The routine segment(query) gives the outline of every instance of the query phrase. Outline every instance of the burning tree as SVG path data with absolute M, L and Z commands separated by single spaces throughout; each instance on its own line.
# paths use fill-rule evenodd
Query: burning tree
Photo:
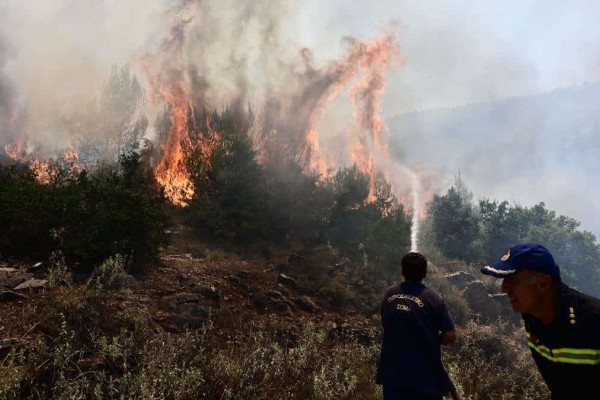
M 145 97 L 144 92 L 136 77 L 132 75 L 128 66 L 119 67 L 113 66 L 111 73 L 98 99 L 91 105 L 87 114 L 70 117 L 70 127 L 79 156 L 86 165 L 91 166 L 99 162 L 116 164 L 120 155 L 134 151 L 139 152 L 141 148 L 141 143 L 148 126 L 148 121 L 144 111 Z

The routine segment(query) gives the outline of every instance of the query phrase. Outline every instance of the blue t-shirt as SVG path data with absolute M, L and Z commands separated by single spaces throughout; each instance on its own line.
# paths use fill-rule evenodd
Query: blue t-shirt
M 401 284 L 390 287 L 385 294 L 381 309 L 382 322 L 384 331 L 382 347 L 377 376 L 377 383 L 392 387 L 405 388 L 435 395 L 447 395 L 451 387 L 451 382 L 441 360 L 441 351 L 440 334 L 456 329 L 444 300 L 437 292 L 421 283 L 411 282 L 402 282 Z

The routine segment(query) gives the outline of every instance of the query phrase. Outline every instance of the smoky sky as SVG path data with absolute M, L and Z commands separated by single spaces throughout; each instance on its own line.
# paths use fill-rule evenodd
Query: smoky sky
M 152 101 L 151 77 L 144 73 L 142 60 L 159 60 L 165 41 L 172 40 L 172 28 L 185 21 L 185 38 L 179 54 L 169 54 L 164 64 L 182 73 L 189 88 L 202 87 L 202 93 L 193 94 L 216 110 L 234 102 L 251 103 L 265 111 L 263 122 L 299 135 L 306 128 L 306 115 L 331 84 L 327 70 L 348 51 L 348 40 L 370 40 L 393 22 L 403 64 L 388 69 L 380 108 L 387 122 L 397 116 L 430 110 L 446 110 L 543 93 L 600 79 L 600 28 L 595 19 L 600 10 L 600 5 L 584 0 L 568 2 L 531 0 L 482 2 L 439 0 L 423 2 L 388 0 L 364 1 L 217 0 L 186 1 L 178 0 L 66 0 L 49 2 L 41 0 L 3 0 L 0 5 L 0 146 L 21 137 L 40 145 L 59 148 L 69 143 L 71 133 L 67 121 L 91 108 L 114 66 L 127 64 L 149 96 L 147 112 L 150 122 L 163 105 Z M 590 186 L 596 176 L 579 166 L 567 167 L 559 162 L 565 155 L 577 160 L 577 147 L 544 146 L 554 138 L 553 125 L 569 126 L 568 114 L 562 114 L 559 122 L 542 109 L 535 116 L 504 114 L 501 109 L 460 132 L 435 132 L 421 128 L 408 133 L 406 125 L 390 125 L 389 138 L 401 147 L 389 168 L 430 169 L 432 175 L 439 176 L 438 190 L 443 190 L 458 172 L 478 195 L 530 203 L 547 200 L 550 206 L 571 215 L 578 207 L 568 192 L 581 199 L 598 198 Z M 322 138 L 324 147 L 339 143 L 337 132 L 346 129 L 353 113 L 344 94 L 323 116 L 322 127 L 333 135 Z M 576 216 L 581 219 L 599 219 L 600 211 L 586 199 Z M 528 150 L 508 151 L 523 142 Z M 490 128 L 506 123 L 504 132 Z M 419 124 L 427 126 L 426 117 L 419 117 Z
M 4 72 L 6 65 L 13 52 L 5 37 L 4 32 L 0 29 L 0 137 L 13 138 L 15 135 L 12 125 L 13 125 L 13 112 L 14 90 L 11 82 Z M 2 22 L 2 18 L 0 15 L 0 25 Z

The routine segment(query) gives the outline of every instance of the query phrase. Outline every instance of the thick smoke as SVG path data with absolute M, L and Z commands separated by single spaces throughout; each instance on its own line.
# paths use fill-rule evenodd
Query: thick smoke
M 11 57 L 5 64 L 1 81 L 14 89 L 7 94 L 3 91 L 3 98 L 23 120 L 18 128 L 10 137 L 3 135 L 2 143 L 27 140 L 28 150 L 49 154 L 73 145 L 73 126 L 84 122 L 82 116 L 89 116 L 110 76 L 112 66 L 117 65 L 127 65 L 141 48 L 150 45 L 157 28 L 164 24 L 162 6 L 160 1 L 134 2 L 118 2 L 114 1 L 88 2 L 66 0 L 58 2 L 33 1 L 27 2 L 7 1 L 2 10 L 3 39 L 11 51 Z M 6 51 L 1 51 L 0 60 L 6 60 Z
M 16 124 L 18 117 L 16 113 L 14 89 L 11 82 L 4 72 L 7 63 L 13 53 L 1 29 L 0 32 L 0 146 L 12 142 L 16 137 Z M 0 15 L 0 26 L 2 22 L 2 18 Z
M 61 152 L 65 148 L 83 146 L 89 159 L 110 159 L 125 144 L 113 139 L 126 131 L 132 144 L 144 137 L 156 141 L 155 122 L 167 108 L 187 102 L 219 111 L 227 107 L 253 110 L 250 131 L 262 152 L 260 157 L 291 157 L 301 164 L 324 171 L 319 158 L 333 161 L 327 168 L 350 163 L 357 157 L 369 162 L 356 148 L 366 148 L 393 182 L 410 181 L 418 174 L 423 198 L 446 187 L 436 184 L 436 173 L 444 174 L 437 183 L 450 183 L 459 172 L 478 194 L 525 202 L 549 200 L 553 192 L 545 182 L 560 182 L 561 201 L 547 202 L 551 206 L 568 203 L 576 207 L 566 193 L 574 189 L 579 197 L 595 198 L 587 188 L 594 177 L 563 165 L 555 147 L 548 149 L 553 121 L 543 110 L 534 118 L 492 112 L 469 127 L 457 126 L 455 131 L 434 129 L 443 124 L 423 113 L 414 118 L 406 114 L 395 124 L 376 116 L 494 100 L 550 88 L 553 74 L 569 71 L 560 81 L 563 86 L 585 80 L 590 69 L 597 71 L 597 52 L 590 50 L 595 38 L 579 42 L 566 23 L 591 20 L 576 11 L 567 15 L 555 4 L 536 20 L 539 5 L 534 1 L 475 5 L 443 1 L 405 3 L 383 0 L 375 7 L 362 0 L 351 3 L 277 0 L 236 1 L 232 0 L 61 1 L 55 2 L 5 0 L 0 6 L 0 154 L 8 143 L 25 152 L 47 155 Z M 378 66 L 365 66 L 372 40 L 382 44 L 390 31 L 377 32 L 392 19 L 402 21 L 393 34 L 405 63 L 402 68 L 380 71 Z M 107 100 L 106 88 L 114 85 L 123 87 L 120 98 Z M 385 157 L 386 134 L 392 140 L 395 160 Z M 503 18 L 488 20 L 483 17 L 490 7 Z M 588 60 L 586 72 L 576 67 L 570 60 Z M 167 93 L 177 87 L 184 99 L 176 101 Z M 570 146 L 568 157 L 578 159 L 577 146 Z M 412 170 L 422 168 L 422 172 L 409 171 L 399 161 L 408 163 Z M 554 66 L 554 72 L 541 72 L 546 65 Z M 547 35 L 556 40 L 539 45 Z M 522 40 L 519 32 L 535 40 Z M 381 68 L 394 65 L 390 59 Z M 522 27 L 516 34 L 511 25 Z M 434 118 L 445 118 L 444 110 Z

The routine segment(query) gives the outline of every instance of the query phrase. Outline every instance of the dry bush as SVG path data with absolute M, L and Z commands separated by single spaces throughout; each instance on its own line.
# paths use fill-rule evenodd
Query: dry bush
M 61 288 L 42 306 L 33 311 L 43 319 L 39 324 L 44 334 L 31 336 L 27 343 L 0 361 L 0 394 L 6 399 L 113 399 L 132 398 L 155 399 L 262 399 L 285 398 L 310 399 L 374 399 L 380 397 L 379 388 L 373 383 L 378 347 L 374 345 L 363 345 L 348 337 L 343 340 L 332 339 L 327 328 L 306 322 L 289 340 L 281 335 L 282 325 L 249 322 L 244 328 L 226 338 L 209 324 L 201 329 L 181 334 L 169 333 L 150 329 L 150 319 L 133 304 L 124 303 L 120 309 L 112 309 L 115 304 L 98 297 L 99 290 L 69 290 Z
M 549 392 L 538 371 L 535 366 L 529 350 L 526 345 L 524 334 L 521 329 L 515 331 L 513 326 L 503 322 L 492 325 L 484 325 L 471 321 L 459 330 L 459 339 L 446 354 L 446 360 L 449 371 L 465 400 L 492 400 L 503 399 L 536 400 L 549 399 Z
M 456 287 L 448 284 L 447 287 L 440 291 L 442 294 L 448 306 L 448 308 L 454 320 L 456 325 L 463 326 L 461 325 L 467 324 L 471 317 L 472 313 L 471 309 L 467 301 L 462 294 L 462 292 Z
M 327 285 L 322 287 L 319 290 L 317 294 L 320 300 L 325 303 L 329 305 L 332 309 L 338 312 L 343 311 L 352 298 L 352 294 L 347 285 L 340 282 L 334 281 Z

